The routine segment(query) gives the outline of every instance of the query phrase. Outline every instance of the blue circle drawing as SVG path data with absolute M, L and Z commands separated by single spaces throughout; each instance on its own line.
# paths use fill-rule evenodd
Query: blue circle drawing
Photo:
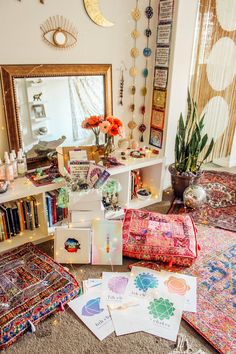
M 145 57 L 149 57 L 152 53 L 151 49 L 147 47 L 145 49 L 144 47 L 143 53 Z
M 144 273 L 140 274 L 135 278 L 134 283 L 136 287 L 138 290 L 146 292 L 149 289 L 157 288 L 158 284 L 158 282 L 157 278 L 153 275 L 149 273 Z
M 101 309 L 100 306 L 100 297 L 98 298 L 92 299 L 90 300 L 83 306 L 82 311 L 82 315 L 87 317 L 96 315 L 104 311 L 104 309 Z

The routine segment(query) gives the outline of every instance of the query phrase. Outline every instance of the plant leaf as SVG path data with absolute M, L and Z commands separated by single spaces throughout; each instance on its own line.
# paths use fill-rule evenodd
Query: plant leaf
M 203 159 L 204 162 L 210 154 L 213 148 L 214 144 L 214 140 L 212 137 L 212 139 L 209 146 L 207 151 Z

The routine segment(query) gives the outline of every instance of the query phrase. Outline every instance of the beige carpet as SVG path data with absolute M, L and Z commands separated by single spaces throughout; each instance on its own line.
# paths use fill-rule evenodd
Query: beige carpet
M 55 314 L 37 326 L 36 333 L 32 334 L 26 334 L 19 339 L 13 346 L 6 350 L 6 354 L 28 354 L 32 353 L 36 354 L 69 354 L 73 353 L 80 354 L 97 354 L 101 353 L 106 354 L 166 354 L 175 353 L 175 343 L 142 332 L 119 337 L 116 337 L 114 333 L 110 336 L 101 342 L 90 332 L 87 328 L 74 314 L 71 310 L 67 307 L 65 312 Z M 124 258 L 123 266 L 114 266 L 111 270 L 111 266 L 101 266 L 81 265 L 67 266 L 78 280 L 85 280 L 89 278 L 100 278 L 102 271 L 128 271 L 128 264 L 135 262 L 135 260 Z M 186 323 L 182 321 L 180 330 L 180 334 L 184 336 L 187 340 L 190 350 L 185 352 L 195 354 L 198 350 L 202 350 L 201 354 L 217 353 L 213 348 Z M 169 208 L 171 196 L 168 192 L 164 197 L 163 202 L 149 207 L 148 209 L 166 213 Z M 39 245 L 39 248 L 51 256 L 53 256 L 53 242 L 51 241 Z

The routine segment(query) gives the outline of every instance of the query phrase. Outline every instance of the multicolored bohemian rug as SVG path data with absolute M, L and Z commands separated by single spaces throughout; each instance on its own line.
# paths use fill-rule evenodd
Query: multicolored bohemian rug
M 63 306 L 69 301 L 79 294 L 81 287 L 72 275 L 50 257 L 43 253 L 31 243 L 28 243 L 5 253 L 2 253 L 0 257 L 0 350 L 4 349 L 15 341 L 19 336 L 28 331 L 34 331 L 34 325 L 41 321 L 52 313 L 57 310 L 63 310 Z
M 236 174 L 226 172 L 212 171 L 205 171 L 199 182 L 203 186 L 207 193 L 207 199 L 206 203 L 196 210 L 186 209 L 181 201 L 177 199 L 174 200 L 168 213 L 179 214 L 187 212 L 191 214 L 195 222 L 221 228 L 232 231 L 236 231 Z
M 198 298 L 197 313 L 184 313 L 184 319 L 193 327 L 213 346 L 221 353 L 228 354 L 236 353 L 236 234 L 231 232 L 201 225 L 198 225 L 199 233 L 198 241 L 201 247 L 197 261 L 191 267 L 186 269 L 185 273 L 198 277 L 198 283 L 197 294 Z

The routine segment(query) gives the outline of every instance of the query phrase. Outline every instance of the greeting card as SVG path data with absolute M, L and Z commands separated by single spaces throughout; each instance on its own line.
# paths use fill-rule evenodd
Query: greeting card
M 167 290 L 168 293 L 173 294 L 179 297 L 184 297 L 185 301 L 184 306 L 184 311 L 193 312 L 197 312 L 197 281 L 196 277 L 191 276 L 183 274 L 169 272 L 165 271 L 161 271 L 161 274 L 160 274 L 162 281 L 163 286 L 163 290 Z
M 158 288 L 159 282 L 158 277 L 160 272 L 157 272 L 151 269 L 146 269 L 142 267 L 137 267 L 133 266 L 130 275 L 129 281 L 127 285 L 124 297 L 126 299 L 132 297 L 143 299 L 150 297 L 158 293 Z
M 93 290 L 94 288 L 99 289 L 99 291 L 101 290 L 102 280 L 103 279 L 87 279 L 89 280 L 84 280 L 83 283 L 83 293 L 84 293 L 88 292 L 91 288 Z
M 124 294 L 129 280 L 130 272 L 119 273 L 109 272 L 103 272 L 102 277 L 102 303 L 107 304 L 114 304 L 121 303 L 124 298 Z
M 120 221 L 98 220 L 94 220 L 93 223 L 92 246 L 92 264 L 103 265 L 122 265 L 122 222 Z
M 75 313 L 85 324 L 94 334 L 99 340 L 102 340 L 112 333 L 114 330 L 113 324 L 107 307 L 102 308 L 100 302 L 101 300 L 99 291 L 90 289 L 90 291 L 68 303 L 69 306 Z
M 113 323 L 115 331 L 117 336 L 136 332 L 143 331 L 145 327 L 144 326 L 144 322 L 145 320 L 142 315 L 143 309 L 143 304 L 139 299 L 130 301 L 119 306 L 115 307 L 115 305 L 108 305 L 110 313 Z
M 142 316 L 146 328 L 144 331 L 164 338 L 169 340 L 176 341 L 177 336 L 181 320 L 184 304 L 184 297 L 176 296 L 173 294 L 168 294 L 159 290 L 158 295 L 154 296 L 150 299 L 146 300 L 143 306 L 143 313 L 139 314 Z

